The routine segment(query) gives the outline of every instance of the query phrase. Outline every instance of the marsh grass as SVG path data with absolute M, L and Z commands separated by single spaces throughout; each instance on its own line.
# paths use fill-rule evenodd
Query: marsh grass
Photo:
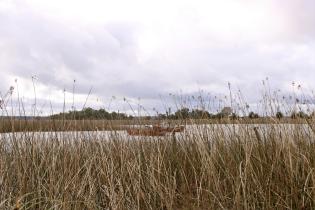
M 164 210 L 189 209 L 315 209 L 315 133 L 315 125 L 313 119 L 301 119 L 292 123 L 286 119 L 277 119 L 271 115 L 254 121 L 244 119 L 215 121 L 207 120 L 203 121 L 190 119 L 172 122 L 176 124 L 185 123 L 187 129 L 183 133 L 156 138 L 146 137 L 132 137 L 116 128 L 127 123 L 115 121 L 25 121 L 10 119 L 0 119 L 2 132 L 11 132 L 0 134 L 0 209 L 66 209 L 114 209 L 118 210 L 129 209 L 159 209 Z M 93 130 L 110 130 L 107 134 L 106 138 Z M 73 131 L 70 136 L 60 131 Z M 243 113 L 249 112 L 246 105 Z M 84 133 L 80 130 L 91 130 Z M 266 99 L 265 104 L 270 104 Z
M 251 119 L 247 117 L 237 119 L 213 119 L 209 118 L 203 119 L 182 119 L 174 120 L 166 119 L 162 121 L 159 119 L 153 119 L 145 120 L 147 119 L 135 120 L 95 120 L 91 119 L 79 120 L 57 120 L 46 118 L 23 119 L 15 118 L 10 118 L 6 117 L 0 120 L 0 133 L 19 132 L 49 132 L 72 131 L 104 131 L 125 130 L 133 126 L 158 124 L 162 122 L 168 125 L 173 126 L 184 124 L 186 125 L 203 124 L 209 125 L 218 124 L 224 125 L 227 124 L 237 124 L 235 125 L 244 124 L 304 124 L 309 122 L 307 121 L 313 121 L 310 119 L 305 119 L 295 118 L 297 119 L 287 118 L 279 119 L 268 117 L 262 117 L 255 119 Z
M 168 136 L 160 138 L 140 138 L 130 137 L 111 132 L 109 140 L 93 138 L 93 131 L 89 136 L 77 133 L 77 140 L 56 137 L 54 132 L 42 139 L 31 133 L 2 135 L 0 143 L 0 209 L 7 209 L 194 209 L 313 209 L 315 205 L 314 189 L 315 145 L 311 124 L 285 126 L 278 124 L 257 127 L 245 124 L 235 125 L 196 125 L 176 136 Z

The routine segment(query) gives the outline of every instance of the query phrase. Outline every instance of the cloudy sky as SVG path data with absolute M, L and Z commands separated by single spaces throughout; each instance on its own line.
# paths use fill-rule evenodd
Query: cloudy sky
M 37 106 L 48 112 L 51 103 L 55 110 L 61 110 L 65 93 L 67 108 L 71 107 L 74 99 L 76 109 L 80 109 L 87 100 L 87 106 L 108 108 L 118 106 L 115 101 L 125 97 L 132 105 L 140 100 L 148 109 L 161 106 L 161 100 L 170 93 L 193 94 L 203 91 L 213 94 L 224 94 L 228 92 L 227 85 L 230 81 L 233 90 L 241 89 L 248 101 L 255 101 L 262 85 L 261 81 L 268 77 L 272 88 L 290 92 L 292 81 L 308 89 L 314 88 L 315 70 L 315 0 L 161 0 L 157 1 L 147 0 L 111 0 L 0 0 L 0 91 L 3 96 L 11 85 L 15 87 L 13 98 L 17 98 L 17 90 L 26 107 L 32 105 L 36 94 Z M 120 109 L 128 110 L 129 105 L 124 104 Z M 75 94 L 73 98 L 73 86 Z

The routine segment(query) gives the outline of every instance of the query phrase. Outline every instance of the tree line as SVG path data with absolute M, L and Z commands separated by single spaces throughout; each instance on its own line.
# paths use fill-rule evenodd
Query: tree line
M 145 116 L 142 118 L 151 119 L 157 119 L 155 118 L 162 119 L 221 119 L 226 118 L 235 119 L 242 118 L 234 113 L 231 108 L 227 107 L 223 108 L 220 112 L 216 113 L 211 113 L 207 110 L 195 109 L 190 109 L 185 107 L 179 109 L 173 113 L 170 113 L 170 111 L 166 111 L 165 113 L 159 113 L 155 116 Z M 89 119 L 93 119 L 122 120 L 133 119 L 136 117 L 134 116 L 123 113 L 112 111 L 114 112 L 109 112 L 104 109 L 97 110 L 89 107 L 79 111 L 72 111 L 51 115 L 50 118 L 55 119 L 65 119 L 69 120 L 73 119 L 78 120 Z M 278 111 L 275 115 L 276 118 L 281 119 L 285 117 L 289 117 L 293 119 L 303 118 L 304 119 L 310 118 L 313 116 L 315 116 L 314 113 L 309 115 L 302 111 L 298 112 L 294 112 L 289 116 L 285 116 L 282 112 Z M 246 118 L 255 119 L 262 118 L 259 114 L 252 111 L 246 116 L 241 116 Z
M 85 108 L 80 111 L 72 111 L 51 115 L 50 118 L 55 119 L 65 119 L 69 120 L 73 119 L 77 120 L 88 119 L 97 119 L 120 120 L 131 119 L 135 118 L 135 116 L 124 114 L 126 113 L 114 112 L 109 112 L 104 109 L 97 110 L 89 107 L 90 108 Z M 164 113 L 159 113 L 155 116 L 145 116 L 142 118 L 153 119 L 151 118 L 168 119 L 200 119 L 219 118 L 223 118 L 229 115 L 220 112 L 216 114 L 209 113 L 209 112 L 205 110 L 182 108 L 172 113 L 168 112 Z
M 116 111 L 110 112 L 109 112 L 104 109 L 100 109 L 98 110 L 88 107 L 89 108 L 85 108 L 80 111 L 71 111 L 63 113 L 56 114 L 49 116 L 53 119 L 65 119 L 69 120 L 73 119 L 77 120 L 90 119 L 100 119 L 117 120 L 132 119 L 133 117 L 124 113 L 114 112 Z

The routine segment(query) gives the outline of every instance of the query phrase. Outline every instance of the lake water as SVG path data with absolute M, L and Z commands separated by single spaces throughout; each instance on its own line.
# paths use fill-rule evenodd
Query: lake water
M 255 135 L 254 127 L 262 136 L 267 134 L 273 132 L 273 135 L 285 135 L 294 138 L 297 134 L 308 140 L 314 140 L 314 133 L 311 127 L 307 124 L 235 124 L 237 125 L 229 124 L 203 124 L 199 125 L 186 125 L 184 132 L 178 133 L 175 134 L 176 139 L 199 138 L 212 140 L 210 139 L 222 137 L 227 139 L 231 139 L 237 135 L 240 136 L 250 136 Z M 73 140 L 100 140 L 123 139 L 129 140 L 146 139 L 154 139 L 173 138 L 171 134 L 167 134 L 166 136 L 162 137 L 138 136 L 129 136 L 126 131 L 70 131 L 68 132 L 26 132 L 8 133 L 0 134 L 0 139 L 4 140 L 23 139 L 25 140 L 30 139 Z

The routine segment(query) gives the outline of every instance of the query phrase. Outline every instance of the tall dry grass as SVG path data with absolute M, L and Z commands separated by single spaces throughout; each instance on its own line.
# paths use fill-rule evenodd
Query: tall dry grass
M 308 125 L 288 125 L 274 124 L 257 126 L 240 124 L 238 125 L 197 125 L 189 126 L 184 133 L 175 136 L 168 136 L 160 138 L 128 137 L 124 133 L 114 132 L 110 133 L 108 139 L 102 138 L 95 132 L 84 133 L 76 132 L 74 140 L 68 136 L 59 136 L 54 131 L 43 136 L 33 133 L 2 134 L 0 142 L 0 209 L 7 209 L 195 209 L 313 209 L 315 205 L 314 189 L 315 177 L 315 149 L 314 134 Z
M 128 209 L 228 209 L 315 209 L 315 145 L 314 122 L 310 119 L 294 124 L 284 124 L 276 118 L 268 117 L 268 123 L 258 125 L 235 120 L 230 124 L 185 120 L 187 126 L 185 132 L 177 135 L 154 138 L 146 137 L 130 137 L 120 130 L 103 133 L 93 131 L 85 132 L 59 133 L 58 131 L 69 130 L 60 122 L 57 130 L 49 124 L 38 133 L 31 132 L 35 129 L 21 129 L 22 132 L 13 132 L 0 135 L 0 209 L 66 209 L 115 209 L 119 210 Z M 265 105 L 270 107 L 271 114 L 280 103 L 273 100 L 265 100 Z M 0 122 L 12 131 L 13 122 Z M 245 114 L 248 106 L 243 103 Z M 77 122 L 71 121 L 69 126 Z

